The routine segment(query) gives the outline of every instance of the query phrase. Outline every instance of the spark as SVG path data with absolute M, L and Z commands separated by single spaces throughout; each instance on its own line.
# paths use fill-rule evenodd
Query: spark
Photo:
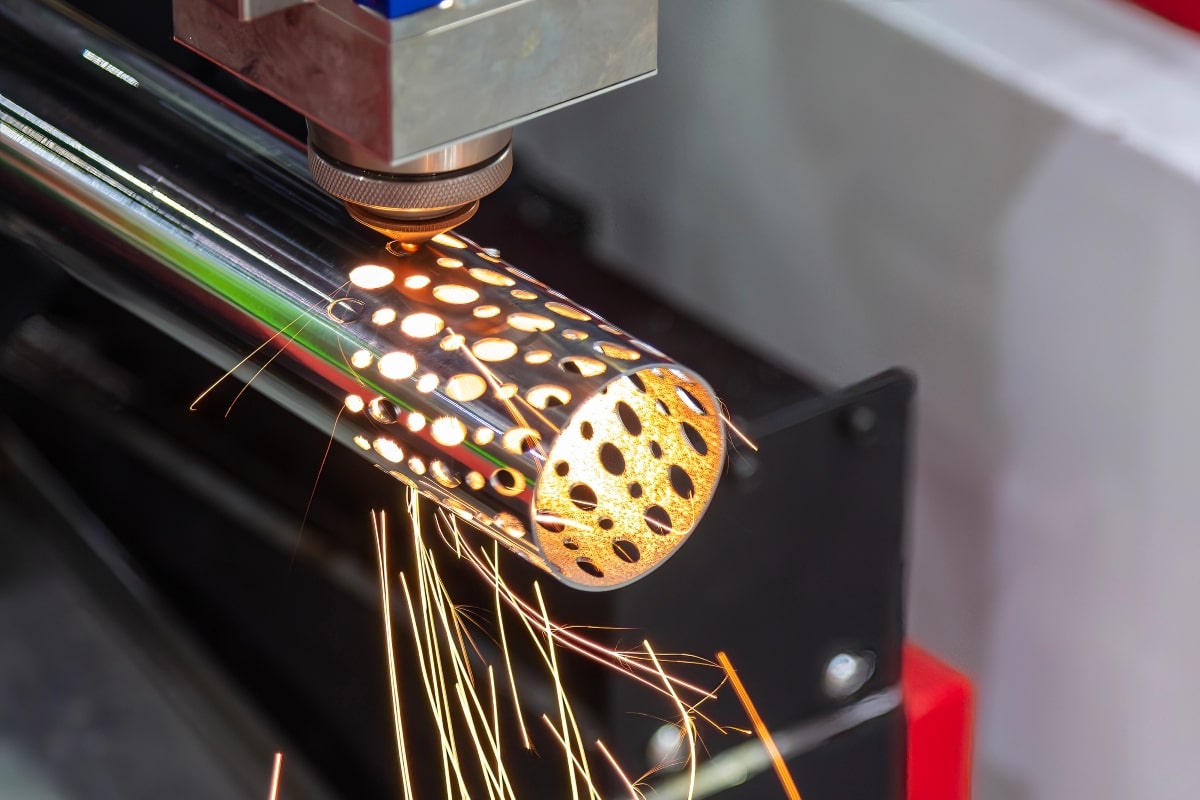
M 504 656 L 506 669 L 509 677 L 510 686 L 516 717 L 524 746 L 526 750 L 532 750 L 533 746 L 528 733 L 521 709 L 506 634 L 500 589 L 499 558 L 499 542 L 493 542 L 493 552 L 495 571 L 495 579 L 493 583 L 495 608 L 497 623 L 499 629 L 501 650 Z
M 613 767 L 625 786 L 629 790 L 631 800 L 645 800 L 645 796 L 641 791 L 636 788 L 618 762 L 601 740 L 596 740 L 596 746 Z
M 755 731 L 769 755 L 780 782 L 789 800 L 801 800 L 800 794 L 784 760 L 773 739 L 726 654 L 719 651 L 716 656 L 745 711 Z
M 406 800 L 413 800 L 411 775 L 409 775 L 407 754 L 403 728 L 403 718 L 400 700 L 398 674 L 396 666 L 392 625 L 391 606 L 388 576 L 387 545 L 387 526 L 385 512 L 380 512 L 378 516 L 371 514 L 377 550 L 377 560 L 380 578 L 387 660 L 395 737 L 402 784 Z
M 283 754 L 277 751 L 274 755 L 274 760 L 271 781 L 268 794 L 268 800 L 277 800 L 281 775 Z
M 563 751 L 572 800 L 602 800 L 588 753 L 599 753 L 618 775 L 629 800 L 646 800 L 640 786 L 648 775 L 633 781 L 600 739 L 585 745 L 578 717 L 564 681 L 562 655 L 569 652 L 593 660 L 669 699 L 677 711 L 681 741 L 686 739 L 687 799 L 693 798 L 696 787 L 699 740 L 696 723 L 701 719 L 723 733 L 728 731 L 698 711 L 732 676 L 723 678 L 715 689 L 707 689 L 668 674 L 665 664 L 719 670 L 718 662 L 685 653 L 657 653 L 647 641 L 634 652 L 610 648 L 580 632 L 588 626 L 569 626 L 553 621 L 539 582 L 532 582 L 532 599 L 524 600 L 501 575 L 499 543 L 493 541 L 490 549 L 467 540 L 455 517 L 438 508 L 434 516 L 436 537 L 422 531 L 418 492 L 407 490 L 407 511 L 412 523 L 413 566 L 409 574 L 389 572 L 387 519 L 383 511 L 372 514 L 379 573 L 397 752 L 406 800 L 412 800 L 415 791 L 404 738 L 412 708 L 401 709 L 395 631 L 392 624 L 390 580 L 399 579 L 417 675 L 425 692 L 425 707 L 432 718 L 433 744 L 440 749 L 445 798 L 468 800 L 476 778 L 475 796 L 481 800 L 519 800 L 503 754 L 506 725 L 513 724 L 526 751 L 533 751 L 533 741 L 525 722 L 510 649 L 513 642 L 505 617 L 514 613 L 554 692 L 553 711 L 540 715 Z M 492 589 L 496 642 L 501 654 L 492 664 L 472 639 L 472 627 L 482 627 L 477 610 L 455 603 L 440 573 L 438 554 L 430 545 L 436 538 L 480 575 Z M 515 714 L 502 721 L 497 670 L 505 669 Z M 483 666 L 473 673 L 472 661 Z
M 255 373 L 243 386 L 232 400 L 227 408 L 224 416 L 227 418 L 231 412 L 234 406 L 240 398 L 250 386 L 270 365 L 276 359 L 292 344 L 293 344 L 311 321 L 309 317 L 293 335 L 289 336 L 287 340 L 282 347 L 263 363 Z
M 297 534 L 296 542 L 293 548 L 291 564 L 289 570 L 294 566 L 296 556 L 300 548 L 304 532 L 323 472 L 335 440 L 337 427 L 344 409 L 344 406 L 336 414 L 327 444 L 316 474 L 306 505 Z
M 571 744 L 557 729 L 547 715 L 543 714 L 542 719 L 550 730 L 556 739 L 563 747 L 569 763 L 572 768 L 572 775 L 576 770 L 581 771 L 587 768 L 580 764 Z M 600 796 L 594 785 L 589 781 L 588 786 L 593 797 L 600 798 Z
M 643 644 L 671 697 L 675 702 L 681 715 L 681 725 L 687 738 L 689 756 L 687 761 L 689 770 L 687 798 L 693 797 L 695 790 L 697 759 L 696 752 L 696 735 L 694 722 L 689 709 L 685 706 L 674 688 L 651 646 L 649 642 L 644 640 Z
M 519 427 L 529 427 L 528 423 L 515 404 L 501 393 L 502 383 L 488 367 L 473 353 L 469 347 L 461 347 L 460 349 L 472 363 L 475 368 L 485 376 L 486 380 L 490 383 L 495 397 L 501 401 Z M 534 448 L 544 460 L 547 456 L 539 442 L 535 441 Z M 558 428 L 554 426 L 539 413 L 537 415 L 557 432 Z M 457 335 L 448 327 L 446 331 L 452 335 Z
M 501 742 L 501 729 L 497 694 L 493 667 L 489 663 L 488 668 L 488 683 L 490 692 L 492 719 L 492 730 L 494 735 L 493 750 L 496 766 L 496 771 L 503 773 L 503 762 Z
M 729 414 L 722 404 L 722 408 L 719 412 L 720 419 L 741 439 L 754 451 L 758 453 L 759 447 L 731 421 Z
M 600 664 L 616 669 L 634 680 L 659 693 L 666 693 L 655 681 L 645 676 L 659 676 L 654 669 L 621 651 L 609 649 L 575 632 L 572 628 L 552 623 L 556 643 Z M 469 548 L 462 548 L 462 553 L 470 564 L 490 583 L 499 588 L 506 605 L 513 609 L 521 619 L 538 621 L 538 612 L 507 586 L 502 579 L 494 578 L 498 573 L 497 567 L 485 553 L 473 551 Z M 675 686 L 705 698 L 711 696 L 711 691 L 673 676 L 668 676 L 668 680 Z M 456 522 L 442 515 L 449 526 L 456 528 Z
M 426 654 L 428 648 L 423 646 L 422 626 L 418 621 L 414 602 L 405 577 L 402 572 L 400 579 L 412 628 L 414 645 L 417 652 L 417 660 L 429 708 L 433 716 L 435 725 L 438 731 L 442 754 L 444 779 L 446 786 L 446 797 L 454 796 L 454 783 L 456 778 L 463 797 L 467 796 L 466 786 L 454 751 L 453 742 L 446 729 L 446 720 L 441 711 L 441 705 L 436 688 L 438 683 L 431 678 L 429 665 Z
M 282 335 L 294 325 L 309 316 L 324 300 L 319 300 L 307 308 L 297 317 L 285 325 L 247 355 L 233 367 L 226 372 L 192 401 L 189 407 L 190 411 L 195 411 L 202 400 L 228 378 L 235 374 L 238 370 L 264 349 L 273 341 Z M 344 283 L 337 291 L 343 290 L 348 284 Z M 297 331 L 296 336 L 301 332 Z
M 436 634 L 437 627 L 426 580 L 425 550 L 415 492 L 408 490 L 409 515 L 413 522 L 413 542 L 417 563 L 418 577 L 417 586 L 422 623 L 418 625 L 415 606 L 404 573 L 400 575 L 407 603 L 429 707 L 439 731 L 447 796 L 453 796 L 452 776 L 464 798 L 469 795 L 461 768 L 446 686 L 439 638 Z
M 574 723 L 574 717 L 569 700 L 562 683 L 557 661 L 553 627 L 545 607 L 539 584 L 535 582 L 534 587 L 544 623 L 548 646 L 543 656 L 550 671 L 556 693 L 564 740 L 563 744 L 568 757 L 568 768 L 571 772 L 572 786 L 572 796 L 577 799 L 578 793 L 575 777 L 577 769 L 588 785 L 592 784 L 585 756 L 581 766 L 573 755 L 571 747 L 565 739 L 569 735 L 568 718 L 578 738 L 578 730 Z
M 483 769 L 485 780 L 485 786 L 490 797 L 495 798 L 503 794 L 504 786 L 495 773 L 489 766 L 488 758 L 475 724 L 473 715 L 461 682 L 455 684 L 455 689 L 472 741 L 476 748 L 479 763 Z

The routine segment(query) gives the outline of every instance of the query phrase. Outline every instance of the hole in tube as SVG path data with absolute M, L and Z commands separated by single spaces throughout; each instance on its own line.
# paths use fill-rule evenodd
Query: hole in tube
M 684 469 L 677 465 L 672 465 L 669 470 L 669 477 L 670 483 L 675 493 L 685 500 L 693 499 L 695 491 L 693 482 L 690 476 Z
M 519 474 L 508 468 L 501 468 L 493 472 L 490 481 L 492 488 L 498 493 L 505 496 L 516 496 L 520 494 L 524 487 L 524 481 Z
M 349 273 L 349 280 L 355 287 L 366 290 L 376 290 L 391 285 L 395 278 L 394 271 L 380 265 L 366 264 L 353 268 Z
M 633 436 L 639 436 L 642 431 L 642 426 L 641 421 L 634 409 L 623 401 L 618 401 L 616 405 L 616 410 L 625 429 Z
M 586 557 L 580 557 L 576 559 L 576 563 L 582 571 L 595 578 L 604 578 L 604 572 L 590 559 Z
M 516 283 L 512 278 L 490 269 L 476 267 L 469 269 L 469 274 L 476 279 L 484 283 L 491 285 L 505 287 L 512 286 Z
M 615 359 L 632 361 L 640 359 L 641 356 L 639 352 L 630 348 L 620 345 L 614 343 L 601 341 L 595 344 L 595 348 L 604 355 Z
M 698 399 L 690 392 L 685 388 L 681 386 L 676 386 L 676 392 L 682 402 L 690 409 L 694 412 L 701 415 L 706 415 L 707 413 Z
M 647 524 L 651 531 L 660 535 L 665 535 L 672 532 L 672 522 L 670 517 L 664 509 L 657 505 L 653 505 L 646 509 L 644 516 Z
M 612 542 L 612 550 L 616 556 L 626 563 L 635 563 L 640 560 L 640 551 L 633 543 L 623 539 L 618 539 Z
M 526 398 L 531 405 L 539 409 L 546 409 L 558 406 L 564 405 L 570 401 L 571 397 L 569 390 L 557 385 L 544 384 L 532 387 L 526 394 Z
M 681 430 L 689 446 L 699 455 L 704 456 L 708 455 L 708 447 L 706 442 L 703 437 L 695 427 L 686 422 L 681 422 Z
M 387 398 L 381 397 L 376 397 L 368 404 L 368 413 L 371 418 L 377 422 L 383 424 L 392 424 L 397 422 L 399 417 L 399 410 L 396 404 Z
M 545 303 L 545 307 L 554 313 L 567 318 L 579 321 L 591 321 L 591 316 L 584 312 L 567 304 L 555 301 Z
M 535 517 L 537 524 L 547 531 L 553 533 L 561 533 L 566 527 L 563 522 L 547 512 L 539 511 Z
M 599 449 L 599 458 L 602 466 L 610 473 L 614 475 L 621 475 L 625 470 L 625 460 L 619 448 L 608 442 L 604 442 Z
M 606 371 L 607 367 L 602 361 L 586 356 L 568 356 L 559 362 L 560 368 L 567 372 L 585 377 L 594 377 L 602 374 Z
M 569 492 L 569 496 L 572 502 L 580 509 L 584 511 L 592 511 L 596 509 L 598 502 L 596 494 L 588 485 L 580 483 L 573 486 Z

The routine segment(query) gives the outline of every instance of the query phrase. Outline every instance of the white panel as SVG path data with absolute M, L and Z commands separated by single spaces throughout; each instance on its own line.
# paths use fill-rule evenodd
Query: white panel
M 916 369 L 920 382 L 910 620 L 915 637 L 971 671 L 980 689 L 978 796 L 986 800 L 1200 796 L 1192 755 L 1200 751 L 1200 689 L 1193 678 L 1200 655 L 1200 426 L 1193 423 L 1200 398 L 1200 43 L 1138 11 L 1097 0 L 959 0 L 955 2 L 664 0 L 659 78 L 548 118 L 518 131 L 519 158 L 574 188 L 600 214 L 600 248 L 633 276 L 715 321 L 738 338 L 791 365 L 847 382 L 897 362 Z

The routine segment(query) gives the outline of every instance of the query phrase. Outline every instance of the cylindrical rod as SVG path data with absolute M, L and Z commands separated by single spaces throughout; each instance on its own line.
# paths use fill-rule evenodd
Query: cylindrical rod
M 409 250 L 373 238 L 309 181 L 301 153 L 199 91 L 120 41 L 53 3 L 7 0 L 0 10 L 0 184 L 21 212 L 63 230 L 63 241 L 120 255 L 119 266 L 89 281 L 159 325 L 182 309 L 195 327 L 279 336 L 287 365 L 273 395 L 314 422 L 328 424 L 341 408 L 337 437 L 379 466 L 572 586 L 611 589 L 646 574 L 673 553 L 696 526 L 717 484 L 725 451 L 719 403 L 701 378 L 461 236 L 447 235 Z

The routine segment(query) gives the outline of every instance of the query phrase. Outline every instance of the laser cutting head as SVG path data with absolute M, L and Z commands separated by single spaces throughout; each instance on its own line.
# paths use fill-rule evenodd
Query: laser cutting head
M 422 242 L 471 218 L 480 199 L 501 186 L 512 170 L 511 128 L 518 123 L 655 73 L 657 52 L 657 0 L 610 0 L 582 3 L 574 0 L 196 0 L 173 0 L 176 39 L 305 115 L 309 124 L 309 166 L 318 185 L 345 202 L 352 218 L 399 241 Z

